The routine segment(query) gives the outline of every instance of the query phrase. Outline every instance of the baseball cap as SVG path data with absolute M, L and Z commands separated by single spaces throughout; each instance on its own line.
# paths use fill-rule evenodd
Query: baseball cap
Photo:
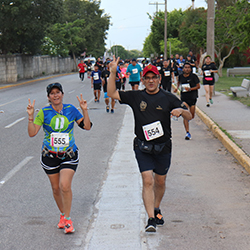
M 134 57 L 132 60 L 133 63 L 133 61 L 136 62 L 136 59 Z
M 159 75 L 159 72 L 156 66 L 150 64 L 144 68 L 143 71 L 143 77 L 149 72 L 153 72 L 154 74 Z
M 62 87 L 62 85 L 60 83 L 56 82 L 57 83 L 52 83 L 47 86 L 47 94 L 49 95 L 53 88 L 57 88 L 63 93 L 64 93 Z

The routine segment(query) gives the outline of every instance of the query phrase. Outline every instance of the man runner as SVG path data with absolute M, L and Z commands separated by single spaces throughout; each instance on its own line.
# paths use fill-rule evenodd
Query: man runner
M 133 110 L 135 121 L 135 127 L 134 152 L 141 174 L 143 182 L 143 188 L 142 195 L 145 208 L 149 218 L 146 228 L 146 232 L 156 232 L 156 225 L 164 225 L 164 220 L 160 210 L 160 204 L 165 192 L 165 184 L 166 176 L 170 166 L 171 154 L 171 130 L 170 121 L 171 116 L 183 116 L 184 119 L 191 120 L 191 115 L 184 104 L 174 95 L 159 88 L 159 72 L 155 66 L 149 65 L 144 68 L 142 81 L 145 86 L 145 90 L 129 91 L 117 91 L 115 82 L 117 66 L 119 60 L 113 56 L 113 60 L 110 64 L 110 74 L 107 91 L 109 96 L 120 101 L 120 103 L 129 105 Z
M 183 70 L 183 74 L 179 75 L 179 80 L 177 84 L 177 88 L 173 91 L 176 93 L 180 85 L 181 87 L 181 99 L 186 105 L 189 109 L 189 110 L 192 115 L 192 119 L 194 118 L 195 114 L 195 109 L 198 96 L 198 90 L 200 87 L 199 79 L 196 74 L 192 74 L 192 67 L 187 61 L 184 65 Z M 189 131 L 189 121 L 185 119 L 183 119 L 184 125 L 186 132 L 185 140 L 189 140 L 191 139 L 191 135 Z

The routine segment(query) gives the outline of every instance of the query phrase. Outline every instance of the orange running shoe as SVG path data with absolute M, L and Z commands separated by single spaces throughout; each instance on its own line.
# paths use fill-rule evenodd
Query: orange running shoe
M 64 228 L 66 224 L 65 216 L 61 214 L 60 215 L 60 220 L 57 226 L 58 229 L 64 229 Z
M 70 233 L 74 233 L 75 231 L 74 227 L 73 226 L 72 220 L 70 218 L 69 220 L 65 219 L 65 223 L 64 232 L 65 234 Z

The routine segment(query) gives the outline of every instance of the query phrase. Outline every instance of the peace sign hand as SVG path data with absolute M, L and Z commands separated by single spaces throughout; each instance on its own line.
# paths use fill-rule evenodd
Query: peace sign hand
M 83 97 L 81 93 L 80 95 L 80 99 L 77 95 L 77 98 L 79 102 L 80 106 L 82 110 L 87 110 L 87 101 L 83 99 Z
M 33 119 L 34 111 L 35 101 L 34 99 L 32 105 L 31 102 L 30 97 L 28 100 L 29 103 L 26 110 L 30 118 L 31 116 Z
M 110 65 L 110 72 L 112 73 L 116 73 L 118 64 L 120 59 L 120 57 L 117 58 L 117 60 L 113 54 L 113 61 L 111 61 L 109 65 Z

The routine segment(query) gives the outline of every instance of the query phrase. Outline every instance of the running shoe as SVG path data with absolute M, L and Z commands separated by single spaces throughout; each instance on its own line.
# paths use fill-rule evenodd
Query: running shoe
M 145 226 L 145 231 L 148 232 L 156 232 L 156 222 L 155 218 L 149 218 L 148 221 L 148 223 L 146 227 Z
M 72 220 L 70 218 L 69 220 L 65 219 L 65 223 L 64 232 L 65 234 L 70 233 L 74 233 L 75 231 L 74 227 L 73 226 Z
M 97 98 L 95 98 L 95 102 L 97 102 Z
M 160 209 L 155 209 L 154 213 L 155 211 L 155 220 L 157 225 L 162 226 L 164 224 L 164 220 L 162 215 Z
M 188 132 L 187 131 L 185 138 L 185 140 L 190 140 L 191 138 L 191 134 Z
M 207 103 L 206 106 L 209 107 L 210 107 L 210 103 Z
M 106 111 L 108 114 L 109 110 L 109 106 L 106 106 Z
M 99 99 L 97 99 L 98 104 L 99 103 Z
M 114 113 L 114 109 L 111 109 L 111 113 Z
M 62 229 L 66 226 L 64 225 L 66 224 L 64 215 L 60 214 L 60 220 L 57 226 L 58 229 Z
M 209 99 L 211 105 L 212 103 L 213 105 L 213 100 L 211 99 Z

